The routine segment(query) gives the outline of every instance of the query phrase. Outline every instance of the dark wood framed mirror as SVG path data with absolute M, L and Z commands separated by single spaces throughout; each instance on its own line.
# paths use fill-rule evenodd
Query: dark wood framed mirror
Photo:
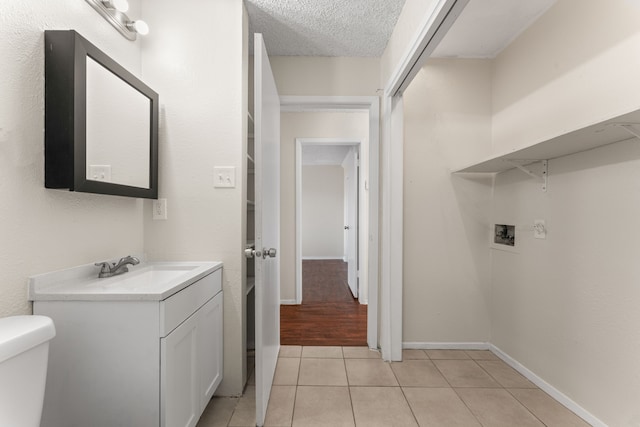
M 83 192 L 156 199 L 158 194 L 158 139 L 159 97 L 156 92 L 75 31 L 71 30 L 46 30 L 45 35 L 45 187 Z

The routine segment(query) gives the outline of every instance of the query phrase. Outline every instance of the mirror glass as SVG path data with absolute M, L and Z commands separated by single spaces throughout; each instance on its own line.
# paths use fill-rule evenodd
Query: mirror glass
M 143 188 L 150 188 L 150 154 L 149 145 L 151 124 L 149 111 L 151 100 L 91 58 L 87 56 L 86 69 L 86 180 L 101 181 Z

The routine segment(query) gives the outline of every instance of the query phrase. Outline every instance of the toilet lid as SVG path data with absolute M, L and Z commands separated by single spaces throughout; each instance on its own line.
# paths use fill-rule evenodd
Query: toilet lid
M 37 315 L 23 315 L 0 318 L 0 364 L 6 360 L 26 351 L 51 339 L 55 336 L 55 328 L 53 322 L 49 317 Z

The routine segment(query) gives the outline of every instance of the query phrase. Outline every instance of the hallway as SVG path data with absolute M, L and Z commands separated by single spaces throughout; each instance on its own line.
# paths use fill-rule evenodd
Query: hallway
M 281 345 L 328 346 L 367 346 L 367 306 L 359 304 L 358 300 L 353 298 L 349 290 L 347 282 L 347 264 L 341 260 L 302 260 L 303 299 L 301 305 L 282 305 L 280 311 Z

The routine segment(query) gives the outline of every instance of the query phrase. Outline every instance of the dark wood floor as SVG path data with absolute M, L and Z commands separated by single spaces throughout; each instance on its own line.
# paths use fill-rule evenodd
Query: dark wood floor
M 301 305 L 281 305 L 281 345 L 318 345 L 361 346 L 367 345 L 366 333 L 367 321 L 367 306 L 359 304 L 358 300 L 353 298 L 347 283 L 347 264 L 340 260 L 304 260 L 302 264 L 302 275 L 303 301 Z

